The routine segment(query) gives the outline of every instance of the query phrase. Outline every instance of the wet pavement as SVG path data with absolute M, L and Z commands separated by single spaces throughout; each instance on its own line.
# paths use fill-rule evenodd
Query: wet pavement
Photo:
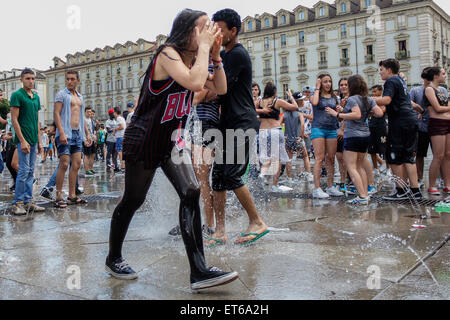
M 205 250 L 208 264 L 228 271 L 233 270 L 239 272 L 239 279 L 228 285 L 196 293 L 189 289 L 188 263 L 181 238 L 169 237 L 168 232 L 178 221 L 178 201 L 174 189 L 159 170 L 145 202 L 132 221 L 123 250 L 124 257 L 139 274 L 139 279 L 132 281 L 120 281 L 109 276 L 103 269 L 108 249 L 109 226 L 112 213 L 123 192 L 124 176 L 106 172 L 103 164 L 96 163 L 97 176 L 87 177 L 80 173 L 80 183 L 90 204 L 60 210 L 48 206 L 46 213 L 17 217 L 11 216 L 7 209 L 13 195 L 8 192 L 10 181 L 9 174 L 6 169 L 0 183 L 0 299 L 173 299 L 202 300 L 371 299 L 450 299 L 450 244 L 444 240 L 450 235 L 450 213 L 435 213 L 432 207 L 377 202 L 365 207 L 351 207 L 339 199 L 325 200 L 313 200 L 306 196 L 310 189 L 304 182 L 294 186 L 297 196 L 267 193 L 252 187 L 259 212 L 271 229 L 271 233 L 250 247 L 238 247 L 232 243 L 247 226 L 248 221 L 244 211 L 231 194 L 227 203 L 227 228 L 229 243 L 224 246 Z M 36 200 L 45 201 L 38 194 L 58 163 L 49 161 L 44 165 L 38 165 L 36 171 L 37 183 L 35 189 Z M 417 262 L 434 251 L 438 251 L 410 272 Z M 426 229 L 415 229 L 411 227 L 416 222 L 426 225 Z M 431 218 L 420 220 L 420 213 L 427 213 Z

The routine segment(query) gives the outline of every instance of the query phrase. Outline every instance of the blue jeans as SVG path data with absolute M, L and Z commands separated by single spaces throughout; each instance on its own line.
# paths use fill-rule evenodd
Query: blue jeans
M 59 164 L 58 166 L 55 170 L 53 174 L 49 180 L 46 186 L 47 189 L 51 191 L 56 187 L 56 179 L 57 173 L 59 169 Z M 78 181 L 78 177 L 77 175 L 76 184 L 76 189 L 78 189 L 79 185 Z M 70 161 L 70 166 L 72 165 L 72 161 Z
M 1 152 L 0 154 L 0 175 L 3 171 L 5 166 Z
M 22 202 L 26 204 L 32 201 L 32 193 L 34 178 L 34 171 L 37 153 L 37 144 L 33 145 L 30 145 L 30 153 L 26 154 L 22 152 L 20 142 L 17 147 L 19 162 L 19 170 L 16 181 L 15 196 L 12 205 L 18 202 Z

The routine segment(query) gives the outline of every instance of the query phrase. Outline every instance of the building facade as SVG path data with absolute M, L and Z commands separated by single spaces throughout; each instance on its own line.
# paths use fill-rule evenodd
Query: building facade
M 280 93 L 289 88 L 296 91 L 307 85 L 314 87 L 319 74 L 328 73 L 333 77 L 335 89 L 339 79 L 355 74 L 363 75 L 370 87 L 381 82 L 378 72 L 378 61 L 388 58 L 397 58 L 400 62 L 402 71 L 407 77 L 409 87 L 422 83 L 420 76 L 423 68 L 430 66 L 442 66 L 448 70 L 450 63 L 449 54 L 450 20 L 448 14 L 432 1 L 402 0 L 338 0 L 331 4 L 320 0 L 312 9 L 300 5 L 291 11 L 282 9 L 275 14 L 265 13 L 243 19 L 240 41 L 249 51 L 253 65 L 254 82 L 264 85 L 270 81 L 276 83 Z
M 3 92 L 4 98 L 10 100 L 13 93 L 23 87 L 20 78 L 21 73 L 24 69 L 14 69 L 10 71 L 4 71 L 0 72 L 0 88 Z M 47 98 L 47 80 L 45 74 L 41 71 L 31 68 L 35 73 L 35 86 L 33 90 L 37 93 L 40 99 L 41 107 L 39 114 L 39 119 L 42 124 L 48 120 L 45 118 L 48 107 Z
M 136 42 L 129 41 L 124 44 L 117 44 L 113 47 L 107 46 L 102 49 L 98 48 L 75 53 L 66 55 L 65 61 L 58 57 L 53 58 L 54 67 L 45 72 L 48 84 L 48 118 L 53 119 L 54 98 L 57 92 L 65 88 L 65 75 L 68 70 L 74 70 L 79 72 L 81 81 L 78 90 L 83 96 L 86 106 L 90 106 L 95 110 L 97 119 L 103 121 L 108 118 L 107 112 L 110 108 L 119 107 L 124 111 L 128 102 L 134 102 L 139 95 L 144 75 L 157 47 L 166 37 L 158 36 L 157 41 L 153 42 L 140 39 Z

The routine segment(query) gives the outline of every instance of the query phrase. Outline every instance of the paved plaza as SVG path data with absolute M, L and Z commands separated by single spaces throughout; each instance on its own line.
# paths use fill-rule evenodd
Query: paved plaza
M 85 192 L 84 197 L 90 201 L 88 205 L 70 207 L 64 210 L 54 208 L 39 197 L 39 191 L 46 183 L 58 162 L 48 162 L 44 165 L 37 165 L 35 194 L 38 201 L 49 209 L 43 214 L 32 214 L 22 217 L 11 216 L 7 210 L 13 194 L 9 193 L 10 176 L 6 169 L 0 182 L 0 299 L 111 299 L 226 300 L 381 299 L 448 299 L 450 295 L 450 245 L 446 240 L 450 233 L 450 214 L 434 212 L 432 205 L 415 207 L 409 203 L 395 204 L 378 201 L 364 207 L 351 207 L 341 200 L 313 200 L 307 196 L 311 191 L 305 183 L 295 185 L 295 194 L 284 195 L 267 193 L 253 186 L 255 201 L 262 216 L 271 229 L 271 233 L 250 247 L 238 247 L 232 243 L 247 226 L 247 216 L 232 194 L 227 203 L 227 227 L 229 243 L 225 246 L 204 250 L 208 264 L 227 271 L 232 270 L 239 272 L 239 279 L 228 285 L 193 294 L 189 288 L 188 264 L 182 240 L 168 235 L 168 231 L 177 224 L 179 203 L 174 189 L 159 170 L 145 203 L 132 221 L 123 250 L 124 257 L 140 275 L 136 281 L 118 281 L 104 272 L 104 264 L 108 249 L 109 226 L 112 213 L 123 192 L 124 176 L 106 172 L 104 164 L 98 162 L 95 166 L 96 177 L 85 177 L 80 173 L 80 183 Z M 427 227 L 418 229 L 410 227 L 417 222 Z M 421 214 L 429 215 L 427 219 L 420 219 Z

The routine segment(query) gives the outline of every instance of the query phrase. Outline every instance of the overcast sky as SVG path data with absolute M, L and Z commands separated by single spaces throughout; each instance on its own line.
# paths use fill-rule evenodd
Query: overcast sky
M 292 0 L 260 1 L 232 0 L 222 1 L 190 0 L 178 1 L 168 0 L 164 1 L 122 0 L 29 0 L 15 1 L 9 0 L 1 2 L 0 9 L 0 72 L 14 68 L 32 67 L 42 70 L 47 70 L 52 64 L 53 57 L 58 56 L 64 59 L 66 54 L 89 49 L 104 48 L 107 44 L 112 46 L 118 43 L 124 43 L 129 40 L 135 41 L 141 38 L 152 41 L 159 34 L 168 34 L 174 19 L 178 12 L 185 8 L 199 9 L 208 13 L 211 17 L 213 13 L 226 7 L 232 8 L 238 12 L 242 18 L 265 12 L 274 13 L 281 9 L 292 10 L 300 4 L 311 7 L 319 0 Z M 436 3 L 448 13 L 450 13 L 450 0 L 435 0 Z M 80 19 L 78 23 L 78 11 Z

